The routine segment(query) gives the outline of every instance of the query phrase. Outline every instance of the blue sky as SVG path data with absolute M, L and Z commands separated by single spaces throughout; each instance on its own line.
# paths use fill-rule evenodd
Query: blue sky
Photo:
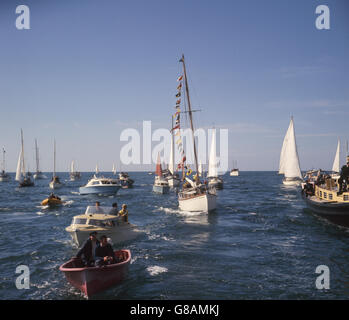
M 71 160 L 76 159 L 80 171 L 92 171 L 98 161 L 101 170 L 110 171 L 114 161 L 120 167 L 119 150 L 125 143 L 119 141 L 120 133 L 127 128 L 141 129 L 142 120 L 152 120 L 154 128 L 168 128 L 175 101 L 176 80 L 181 70 L 178 60 L 183 52 L 186 56 L 193 105 L 202 109 L 194 118 L 196 127 L 229 128 L 229 160 L 237 160 L 240 170 L 277 170 L 282 142 L 292 114 L 294 118 L 298 149 L 302 169 L 332 167 L 338 137 L 344 145 L 348 138 L 349 94 L 349 3 L 345 0 L 320 1 L 306 0 L 261 0 L 211 1 L 206 0 L 92 1 L 25 0 L 18 3 L 14 1 L 0 1 L 0 108 L 1 112 L 0 143 L 7 151 L 7 171 L 15 171 L 20 145 L 20 128 L 24 129 L 26 160 L 34 170 L 34 139 L 38 138 L 42 170 L 52 171 L 53 138 L 57 141 L 57 171 L 66 171 Z M 322 4 L 328 5 L 330 10 L 330 30 L 318 30 L 315 26 L 315 7 Z M 18 4 L 25 4 L 30 8 L 31 30 L 17 30 L 15 9 Z M 130 166 L 121 167 L 125 170 L 150 169 L 150 166 Z

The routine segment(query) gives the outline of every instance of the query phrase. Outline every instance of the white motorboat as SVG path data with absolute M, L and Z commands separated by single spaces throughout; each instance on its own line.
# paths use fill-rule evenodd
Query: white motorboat
M 297 149 L 296 141 L 294 128 L 293 117 L 292 117 L 286 134 L 283 143 L 280 158 L 279 170 L 279 174 L 284 174 L 283 185 L 300 185 L 302 181 L 303 181 L 299 163 L 299 159 Z
M 79 188 L 79 191 L 81 195 L 93 194 L 104 195 L 115 195 L 121 187 L 120 182 L 116 179 L 107 178 L 101 177 L 97 177 L 95 174 L 93 178 L 89 180 L 87 184 Z
M 115 244 L 122 242 L 131 240 L 137 237 L 142 232 L 137 227 L 137 226 L 125 221 L 124 217 L 118 216 L 118 212 L 114 212 L 114 207 L 88 206 L 84 214 L 74 216 L 70 226 L 65 229 L 71 236 L 73 241 L 76 245 L 81 246 L 88 237 L 91 232 L 97 232 L 97 239 L 99 236 L 106 235 Z
M 190 121 L 190 127 L 192 135 L 192 141 L 196 172 L 195 181 L 193 181 L 187 177 L 186 182 L 182 185 L 182 189 L 178 194 L 179 209 L 184 211 L 195 212 L 207 212 L 216 209 L 216 189 L 213 187 L 209 187 L 205 184 L 201 183 L 199 175 L 198 162 L 194 132 L 193 117 L 193 109 L 192 111 L 189 92 L 184 55 L 182 55 L 181 61 L 183 68 L 183 75 L 177 79 L 180 83 L 178 87 L 177 86 L 178 92 L 176 98 L 181 96 L 182 81 L 183 77 L 185 86 L 188 110 Z M 181 100 L 179 99 L 176 104 L 177 111 L 176 114 L 176 125 L 174 129 L 180 130 L 180 116 L 181 112 L 180 105 Z M 186 157 L 183 157 L 182 163 L 182 167 L 185 168 Z M 188 170 L 187 175 L 190 174 Z

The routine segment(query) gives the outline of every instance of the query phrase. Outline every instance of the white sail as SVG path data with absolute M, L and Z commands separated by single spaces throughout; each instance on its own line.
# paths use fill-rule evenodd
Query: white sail
M 115 176 L 116 174 L 116 168 L 114 162 L 113 164 L 112 172 Z
M 335 157 L 332 168 L 332 171 L 336 172 L 340 172 L 340 141 L 338 140 L 337 148 Z
M 71 164 L 71 168 L 70 172 L 73 173 L 75 172 L 75 166 L 74 159 Z
M 98 164 L 96 164 L 95 173 L 98 174 L 99 172 Z
M 21 175 L 21 173 L 22 169 L 21 171 L 22 155 L 22 149 L 21 147 L 21 152 L 20 150 L 17 166 L 15 180 L 18 181 L 20 181 Z
M 212 133 L 211 149 L 210 150 L 209 164 L 208 173 L 208 177 L 218 177 L 217 170 L 216 148 L 216 130 L 213 130 Z
M 200 177 L 202 176 L 203 172 L 202 164 L 200 160 L 198 168 L 198 173 Z
M 283 173 L 286 178 L 298 178 L 302 179 L 301 171 L 300 168 L 298 155 L 295 135 L 294 128 L 293 118 L 292 117 L 286 134 L 284 139 L 280 157 L 280 162 L 279 173 Z

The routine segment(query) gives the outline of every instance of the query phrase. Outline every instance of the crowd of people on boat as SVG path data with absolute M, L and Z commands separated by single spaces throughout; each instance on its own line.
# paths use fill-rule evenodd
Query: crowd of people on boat
M 308 172 L 305 177 L 305 183 L 303 187 L 302 191 L 307 197 L 315 194 L 315 186 L 324 185 L 328 180 L 331 184 L 333 179 L 330 174 L 326 173 L 319 169 L 316 175 L 312 175 L 316 172 L 312 171 Z M 341 170 L 339 174 L 338 183 L 338 190 L 337 195 L 340 195 L 348 191 L 349 179 L 349 156 L 347 156 L 347 161 L 346 165 L 342 166 Z

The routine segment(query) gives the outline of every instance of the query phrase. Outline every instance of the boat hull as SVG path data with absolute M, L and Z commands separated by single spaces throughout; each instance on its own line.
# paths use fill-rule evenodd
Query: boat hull
M 283 179 L 283 184 L 287 186 L 297 186 L 301 185 L 302 181 L 297 179 L 291 180 Z
M 139 231 L 135 225 L 129 223 L 129 224 L 117 227 L 117 229 L 112 230 L 108 230 L 98 231 L 99 235 L 100 234 L 106 235 L 109 239 L 110 238 L 113 244 L 120 243 L 132 240 L 136 238 L 136 237 L 140 235 L 141 231 Z M 79 247 L 88 239 L 91 230 L 77 230 L 67 226 L 66 230 L 71 236 L 74 243 Z
M 9 176 L 0 176 L 0 182 L 8 182 L 9 180 Z
M 239 171 L 231 171 L 230 174 L 230 176 L 239 176 Z
M 41 203 L 42 206 L 47 206 L 47 205 L 51 207 L 62 205 L 62 201 L 58 199 L 50 199 L 48 198 L 44 200 Z
M 95 194 L 108 195 L 112 195 L 117 194 L 117 193 L 121 187 L 122 186 L 116 185 L 98 185 L 100 186 L 81 187 L 79 189 L 79 193 L 82 195 Z
M 127 275 L 128 269 L 131 259 L 131 254 L 129 250 L 120 250 L 113 253 L 116 255 L 124 255 L 125 259 L 123 262 L 101 267 L 78 267 L 77 261 L 73 259 L 60 266 L 59 270 L 64 272 L 66 278 L 71 285 L 84 293 L 88 298 L 95 294 L 103 291 L 119 283 L 125 279 Z
M 317 215 L 322 217 L 334 223 L 345 227 L 349 227 L 349 202 L 344 203 L 334 202 L 328 202 L 319 200 L 314 196 L 310 196 L 306 197 L 302 191 L 302 196 L 307 205 L 308 208 Z
M 169 193 L 170 188 L 169 186 L 165 186 L 153 185 L 153 192 L 156 193 L 161 194 L 165 194 Z
M 196 212 L 208 212 L 216 209 L 216 195 L 211 194 L 207 193 L 209 194 L 205 194 L 186 199 L 179 199 L 179 209 L 183 211 Z
M 46 179 L 46 176 L 41 173 L 35 173 L 33 176 L 33 177 L 35 180 Z
M 50 189 L 59 189 L 63 187 L 63 184 L 62 183 L 58 183 L 54 182 L 51 181 L 49 184 Z

